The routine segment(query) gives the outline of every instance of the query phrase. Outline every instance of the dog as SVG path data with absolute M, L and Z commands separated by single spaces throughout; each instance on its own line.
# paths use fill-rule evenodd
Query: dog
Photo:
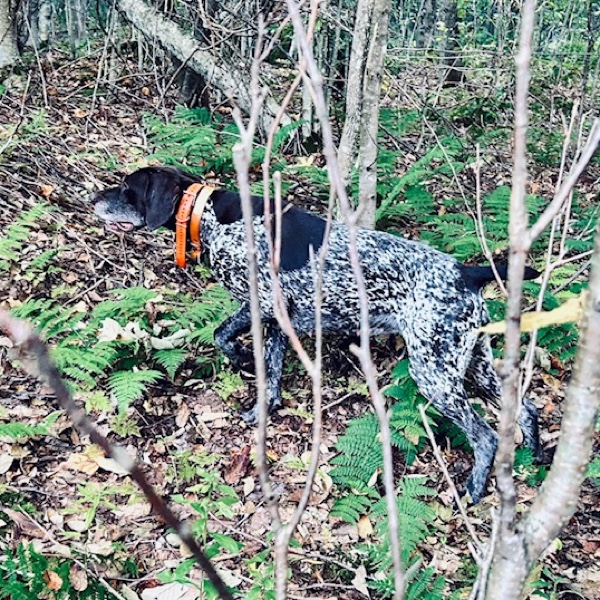
M 357 245 L 369 302 L 370 335 L 398 333 L 403 336 L 408 353 L 411 374 L 422 395 L 462 430 L 473 449 L 476 461 L 465 487 L 475 504 L 483 497 L 497 448 L 497 434 L 472 407 L 465 388 L 465 381 L 477 397 L 498 404 L 502 390 L 494 365 L 489 337 L 478 329 L 490 321 L 481 289 L 495 278 L 490 266 L 468 266 L 426 245 L 384 232 L 358 229 Z M 252 352 L 238 340 L 251 326 L 247 249 L 240 196 L 232 191 L 214 190 L 203 209 L 199 231 L 203 254 L 207 256 L 214 276 L 240 304 L 239 308 L 216 329 L 215 342 L 236 368 L 247 369 L 252 365 Z M 185 191 L 199 180 L 183 171 L 166 167 L 145 167 L 127 176 L 121 186 L 104 191 L 95 198 L 95 212 L 111 231 L 122 232 L 144 227 L 152 231 L 162 226 L 176 230 L 176 214 Z M 308 334 L 315 329 L 315 257 L 323 244 L 327 225 L 325 219 L 284 203 L 281 226 L 280 285 L 290 319 L 298 334 Z M 349 256 L 349 235 L 346 225 L 334 222 L 330 229 L 322 272 L 322 299 L 321 318 L 323 333 L 358 333 L 360 310 L 356 283 Z M 264 201 L 262 197 L 252 197 L 253 225 L 257 249 L 260 312 L 265 331 L 264 353 L 269 397 L 269 411 L 281 406 L 281 378 L 288 341 L 275 317 Z M 519 418 L 525 444 L 541 459 L 537 412 L 530 399 L 524 399 Z M 242 415 L 248 423 L 256 421 L 256 407 Z M 525 279 L 538 277 L 537 271 L 527 267 Z M 506 279 L 507 265 L 498 265 L 497 272 Z

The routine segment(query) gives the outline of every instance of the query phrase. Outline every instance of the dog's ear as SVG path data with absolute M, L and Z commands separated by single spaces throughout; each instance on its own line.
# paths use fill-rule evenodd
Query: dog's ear
M 177 204 L 181 197 L 182 193 L 182 189 L 177 177 L 168 172 L 157 171 L 147 178 L 147 187 L 145 191 L 145 217 L 147 229 L 154 230 L 166 224 L 173 216 L 175 212 Z

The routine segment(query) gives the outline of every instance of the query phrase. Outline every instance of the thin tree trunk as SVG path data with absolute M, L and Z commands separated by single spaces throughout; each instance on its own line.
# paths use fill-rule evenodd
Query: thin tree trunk
M 457 10 L 457 4 L 456 0 L 444 0 L 440 9 L 440 19 L 445 25 L 446 31 L 442 42 L 441 53 L 442 64 L 446 67 L 443 77 L 445 87 L 456 85 L 463 80 L 462 60 L 460 54 Z
M 72 56 L 75 57 L 80 46 L 86 38 L 87 34 L 86 27 L 87 9 L 86 0 L 67 0 L 65 4 L 65 14 L 71 52 Z
M 15 11 L 13 6 L 11 0 L 0 0 L 0 68 L 10 66 L 16 63 L 20 56 L 17 45 L 17 35 L 16 28 Z
M 117 7 L 132 25 L 142 33 L 149 41 L 158 43 L 174 56 L 201 75 L 215 87 L 239 106 L 247 115 L 251 109 L 251 96 L 249 90 L 249 77 L 230 64 L 222 64 L 216 60 L 209 50 L 205 49 L 191 36 L 182 31 L 178 25 L 164 17 L 154 8 L 142 0 L 117 0 Z M 264 133 L 268 131 L 278 107 L 271 96 L 265 103 L 260 119 L 260 128 Z M 285 115 L 281 122 L 284 126 L 292 121 L 289 116 Z
M 381 81 L 385 55 L 387 46 L 387 40 L 390 4 L 390 0 L 375 0 L 373 13 L 371 33 L 371 42 L 366 64 L 365 85 L 362 109 L 362 117 L 359 156 L 359 205 L 361 209 L 358 225 L 373 229 L 375 225 L 375 219 L 377 195 L 376 189 L 377 183 L 377 163 L 378 147 L 377 143 L 379 116 Z
M 487 589 L 486 600 L 520 600 L 525 579 L 540 555 L 567 524 L 576 510 L 578 498 L 592 450 L 596 420 L 600 404 L 600 304 L 600 224 L 596 234 L 587 305 L 583 322 L 581 338 L 571 380 L 567 390 L 561 429 L 561 435 L 551 469 L 527 516 L 509 535 L 507 540 L 497 550 L 491 567 Z M 509 548 L 510 552 L 502 551 Z
M 359 160 L 359 202 L 362 211 L 359 220 L 361 226 L 375 228 L 377 166 L 377 134 L 382 71 L 386 49 L 390 6 L 390 0 L 359 0 L 355 24 L 347 86 L 346 118 L 338 151 L 338 161 L 341 174 L 346 185 L 349 179 L 352 165 L 357 155 Z
M 361 108 L 363 100 L 365 68 L 368 48 L 370 21 L 374 0 L 359 0 L 357 9 L 346 88 L 347 92 L 346 99 L 346 112 L 344 125 L 338 151 L 338 164 L 345 186 L 349 179 L 351 168 L 356 156 L 356 148 L 361 119 Z

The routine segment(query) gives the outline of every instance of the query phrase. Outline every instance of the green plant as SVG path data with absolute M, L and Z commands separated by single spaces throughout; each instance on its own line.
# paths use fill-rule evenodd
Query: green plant
M 35 551 L 31 544 L 21 543 L 13 550 L 6 546 L 3 558 L 0 562 L 0 598 L 5 598 L 9 600 L 36 600 L 40 598 L 49 598 L 55 600 L 102 600 L 116 597 L 99 582 L 89 578 L 85 590 L 79 591 L 73 587 L 70 577 L 71 570 L 79 568 L 73 560 L 60 557 L 47 557 Z
M 14 440 L 18 440 L 22 442 L 27 439 L 39 436 L 49 435 L 51 427 L 62 413 L 59 410 L 50 414 L 39 423 L 36 425 L 27 425 L 15 422 L 11 423 L 0 423 L 0 437 L 8 437 Z
M 374 523 L 373 542 L 362 544 L 360 549 L 366 558 L 365 564 L 374 577 L 368 581 L 371 587 L 386 596 L 392 595 L 394 586 L 392 577 L 386 500 L 382 493 L 379 479 L 383 465 L 378 418 L 372 413 L 352 420 L 336 445 L 339 454 L 331 460 L 332 468 L 330 475 L 342 494 L 333 505 L 331 514 L 351 523 L 358 523 L 363 516 L 368 516 Z M 403 455 L 408 463 L 413 460 L 426 437 L 417 405 L 420 399 L 416 386 L 409 377 L 407 361 L 401 361 L 395 372 L 395 383 L 385 389 L 385 394 L 399 400 L 389 409 L 392 443 Z M 424 485 L 425 478 L 405 476 L 398 483 L 397 507 L 402 539 L 402 560 L 406 568 L 415 561 L 419 545 L 429 533 L 435 514 L 427 503 L 427 499 L 436 493 Z M 435 600 L 442 597 L 444 579 L 434 577 L 433 569 L 420 570 L 410 585 L 408 598 Z
M 271 558 L 271 554 L 270 550 L 264 550 L 246 562 L 249 572 L 253 579 L 253 583 L 245 596 L 246 600 L 275 600 L 276 596 L 275 589 L 275 571 L 274 564 Z
M 43 203 L 39 203 L 19 216 L 15 222 L 9 225 L 2 237 L 0 237 L 0 272 L 9 270 L 11 263 L 17 262 L 20 258 L 20 254 L 31 235 L 31 231 L 37 228 L 39 220 L 51 210 L 47 204 Z M 45 253 L 36 258 L 30 263 L 36 268 L 41 269 L 48 256 L 48 252 L 58 252 L 58 250 L 53 250 Z
M 594 483 L 595 485 L 600 486 L 600 456 L 594 456 L 589 465 L 586 473 L 586 477 L 590 478 Z
M 517 475 L 525 481 L 530 487 L 535 487 L 541 483 L 545 478 L 548 470 L 546 466 L 537 464 L 533 456 L 531 449 L 524 447 L 518 447 L 515 452 L 515 463 L 514 467 Z
M 113 298 L 99 303 L 90 313 L 81 311 L 79 306 L 67 307 L 58 299 L 35 299 L 27 301 L 13 311 L 15 316 L 31 321 L 51 344 L 51 354 L 60 371 L 74 390 L 83 393 L 96 391 L 99 385 L 105 383 L 113 403 L 123 415 L 130 404 L 144 394 L 150 385 L 157 383 L 163 376 L 163 369 L 172 380 L 186 360 L 196 356 L 198 345 L 213 347 L 213 330 L 235 305 L 223 288 L 211 287 L 199 300 L 188 295 L 169 294 L 168 301 L 154 291 L 139 287 L 111 291 Z M 106 407 L 104 399 L 100 405 Z
M 76 514 L 84 516 L 84 520 L 86 529 L 90 527 L 96 516 L 98 509 L 102 507 L 112 510 L 116 510 L 117 506 L 111 499 L 118 495 L 130 496 L 134 490 L 132 483 L 126 483 L 114 486 L 109 486 L 103 483 L 89 482 L 84 482 L 78 486 L 78 497 L 76 501 L 62 510 L 68 514 Z
M 185 489 L 185 496 L 178 494 L 173 497 L 174 501 L 190 507 L 194 512 L 195 518 L 192 524 L 192 533 L 200 542 L 207 557 L 211 560 L 223 553 L 230 555 L 239 555 L 244 545 L 228 534 L 210 531 L 209 522 L 211 516 L 228 520 L 235 518 L 235 506 L 239 504 L 239 499 L 234 489 L 223 482 L 221 474 L 214 466 L 221 459 L 218 455 L 195 451 L 185 451 L 174 455 L 173 467 L 167 472 L 167 477 L 172 480 L 176 479 L 181 483 L 194 483 Z M 183 562 L 173 570 L 164 570 L 159 576 L 162 582 L 170 582 L 174 581 L 194 585 L 203 591 L 205 598 L 216 598 L 216 592 L 208 580 L 200 582 L 192 580 L 189 575 L 195 561 L 191 559 Z

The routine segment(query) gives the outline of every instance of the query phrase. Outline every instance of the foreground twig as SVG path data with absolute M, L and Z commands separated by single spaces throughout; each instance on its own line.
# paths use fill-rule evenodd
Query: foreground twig
M 91 441 L 102 448 L 106 456 L 116 461 L 140 487 L 156 512 L 168 526 L 173 528 L 188 548 L 223 600 L 233 600 L 233 597 L 209 560 L 195 541 L 188 526 L 179 520 L 148 481 L 137 463 L 121 447 L 111 444 L 108 439 L 97 430 L 84 412 L 78 408 L 61 378 L 56 367 L 50 358 L 45 344 L 29 325 L 22 321 L 14 318 L 4 311 L 0 311 L 0 328 L 9 338 L 25 361 L 34 359 L 39 376 L 51 388 L 60 404 L 80 431 L 88 435 Z
M 512 473 L 514 461 L 514 430 L 519 401 L 520 319 L 525 260 L 533 242 L 564 207 L 576 182 L 597 148 L 600 138 L 600 126 L 595 123 L 580 157 L 542 215 L 530 229 L 527 223 L 528 215 L 525 203 L 527 180 L 526 136 L 528 121 L 528 100 L 535 8 L 535 0 L 524 0 L 516 79 L 513 182 L 510 206 L 510 245 L 506 339 L 502 373 L 502 408 L 499 424 L 499 443 L 496 461 L 496 475 L 500 501 L 499 528 L 487 582 L 481 580 L 480 597 L 490 600 L 516 600 L 520 598 L 527 574 L 544 549 L 560 531 L 574 511 L 592 443 L 595 416 L 600 400 L 600 278 L 600 240 L 597 232 L 588 306 L 572 382 L 569 387 L 559 447 L 551 470 L 527 517 L 519 522 L 516 512 L 516 491 Z
M 367 295 L 356 243 L 357 228 L 360 211 L 352 211 L 341 174 L 337 162 L 337 154 L 323 90 L 323 81 L 306 36 L 297 3 L 293 0 L 287 0 L 288 10 L 294 27 L 295 35 L 306 64 L 306 72 L 302 75 L 311 92 L 317 115 L 322 127 L 325 157 L 327 161 L 332 188 L 337 193 L 349 233 L 349 254 L 357 286 L 361 314 L 360 325 L 360 347 L 354 349 L 359 356 L 380 425 L 383 460 L 383 476 L 388 513 L 389 535 L 395 584 L 395 599 L 399 600 L 404 597 L 407 579 L 407 575 L 404 571 L 401 558 L 398 515 L 396 501 L 391 444 L 391 437 L 385 402 L 377 383 L 377 373 L 370 354 L 370 332 Z

